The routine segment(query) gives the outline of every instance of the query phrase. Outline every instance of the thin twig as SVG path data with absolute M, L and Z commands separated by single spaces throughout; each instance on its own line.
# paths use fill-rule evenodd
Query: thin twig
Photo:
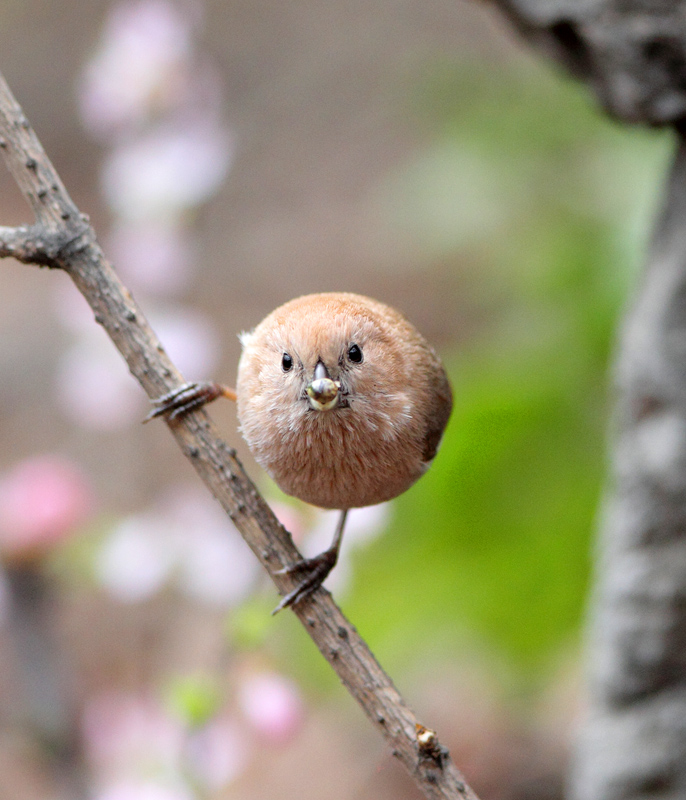
M 69 274 L 93 310 L 97 322 L 103 326 L 150 398 L 155 398 L 184 382 L 140 310 L 103 255 L 87 218 L 76 208 L 4 80 L 0 74 L 0 147 L 11 171 L 37 217 L 35 226 L 16 229 L 0 228 L 0 255 L 12 255 L 22 261 L 62 269 Z M 479 800 L 454 765 L 433 731 L 420 725 L 361 637 L 337 607 L 328 591 L 320 589 L 292 609 L 342 682 L 390 745 L 392 752 L 408 770 L 426 797 L 432 800 Z M 201 477 L 237 527 L 282 594 L 294 589 L 294 577 L 280 571 L 301 559 L 287 531 L 280 524 L 235 457 L 235 451 L 223 442 L 203 409 L 168 424 L 174 437 Z

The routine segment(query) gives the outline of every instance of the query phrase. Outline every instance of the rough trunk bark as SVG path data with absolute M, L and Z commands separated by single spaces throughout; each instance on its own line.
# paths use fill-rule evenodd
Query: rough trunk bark
M 666 194 L 643 279 L 620 336 L 617 370 L 617 407 L 611 452 L 612 478 L 604 506 L 588 641 L 588 710 L 570 772 L 570 795 L 576 800 L 646 800 L 650 798 L 686 798 L 686 141 L 681 134 Z M 620 120 L 686 129 L 686 5 L 678 0 L 500 0 L 499 5 L 533 46 L 554 57 L 593 89 L 604 108 Z
M 617 426 L 612 449 L 613 479 L 604 510 L 588 652 L 589 713 L 581 734 L 571 777 L 572 796 L 581 800 L 669 797 L 686 797 L 686 142 L 680 141 L 662 214 L 640 291 L 624 325 L 617 368 L 618 395 Z

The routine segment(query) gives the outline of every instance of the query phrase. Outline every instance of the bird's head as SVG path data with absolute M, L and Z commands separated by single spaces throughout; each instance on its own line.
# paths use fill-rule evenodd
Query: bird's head
M 265 413 L 288 413 L 299 416 L 314 413 L 328 415 L 332 412 L 346 412 L 355 407 L 366 414 L 372 413 L 374 404 L 384 405 L 384 399 L 398 390 L 406 375 L 399 362 L 397 343 L 386 321 L 358 302 L 353 303 L 348 295 L 317 295 L 299 299 L 283 306 L 263 321 L 253 332 L 242 337 L 244 350 L 239 369 L 239 403 L 261 404 Z
M 326 324 L 325 320 L 309 320 L 300 325 L 286 326 L 275 331 L 278 342 L 269 343 L 261 354 L 262 366 L 256 388 L 271 394 L 274 400 L 294 401 L 310 411 L 327 412 L 349 408 L 351 398 L 360 393 L 365 384 L 363 368 L 364 356 L 363 346 L 353 339 L 365 340 L 364 329 L 344 319 L 334 320 L 332 325 Z

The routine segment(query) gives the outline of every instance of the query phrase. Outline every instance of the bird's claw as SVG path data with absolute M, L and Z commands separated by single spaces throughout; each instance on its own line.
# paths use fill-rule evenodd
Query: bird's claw
M 222 396 L 232 397 L 233 392 L 214 382 L 188 382 L 161 396 L 152 400 L 154 407 L 143 421 L 144 423 L 161 416 L 166 416 L 170 420 L 174 420 Z
M 284 596 L 280 602 L 272 612 L 272 616 L 285 608 L 290 607 L 312 594 L 323 582 L 336 564 L 337 552 L 328 550 L 315 557 L 301 560 L 280 570 L 275 574 L 292 574 L 298 572 L 307 572 L 301 582 L 290 592 Z

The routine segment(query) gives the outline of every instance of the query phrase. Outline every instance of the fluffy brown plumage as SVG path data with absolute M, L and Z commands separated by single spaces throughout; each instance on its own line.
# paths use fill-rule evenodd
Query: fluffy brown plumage
M 346 293 L 328 293 L 299 297 L 274 310 L 249 334 L 242 335 L 243 350 L 238 369 L 237 398 L 241 432 L 258 462 L 285 492 L 319 507 L 349 509 L 390 500 L 406 490 L 425 472 L 435 454 L 451 410 L 451 393 L 446 374 L 435 352 L 413 326 L 395 310 L 367 297 Z M 333 383 L 340 382 L 338 403 L 331 409 L 317 410 L 306 392 L 320 360 Z M 348 351 L 355 345 L 361 353 L 361 361 L 352 361 Z M 293 360 L 287 372 L 283 366 L 284 353 Z
M 299 297 L 275 309 L 251 333 L 243 334 L 236 392 L 214 383 L 189 384 L 160 399 L 150 417 L 167 414 L 172 418 L 223 395 L 237 400 L 241 432 L 259 464 L 269 473 L 283 491 L 319 507 L 343 510 L 331 548 L 313 559 L 305 559 L 289 571 L 302 571 L 304 578 L 276 609 L 298 602 L 319 586 L 337 561 L 347 510 L 390 500 L 408 489 L 427 469 L 435 455 L 451 411 L 453 397 L 445 371 L 436 353 L 419 333 L 398 311 L 367 297 L 350 293 L 325 293 Z

